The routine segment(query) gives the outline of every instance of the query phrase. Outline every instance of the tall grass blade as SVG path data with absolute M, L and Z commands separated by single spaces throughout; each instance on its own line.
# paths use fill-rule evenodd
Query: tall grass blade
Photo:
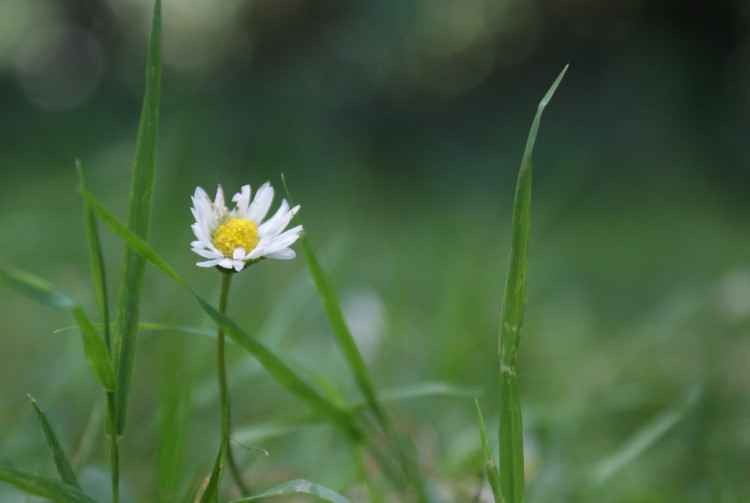
M 46 438 L 49 447 L 52 453 L 54 462 L 61 479 L 63 482 L 78 489 L 82 489 L 70 463 L 51 425 L 33 397 L 31 395 L 27 395 L 39 421 Z
M 478 400 L 475 400 L 476 409 L 479 423 L 480 435 L 485 462 L 485 467 L 489 483 L 492 490 L 493 496 L 496 503 L 505 503 L 501 492 L 499 471 L 496 463 L 491 444 L 487 435 L 483 416 Z
M 64 308 L 70 311 L 79 326 L 87 362 L 93 373 L 106 391 L 114 388 L 114 370 L 106 344 L 98 334 L 80 306 L 69 296 L 42 279 L 30 273 L 12 267 L 0 260 L 0 281 L 33 299 L 48 306 L 58 308 Z
M 148 237 L 150 222 L 156 154 L 161 73 L 161 58 L 160 54 L 161 40 L 161 0 L 155 0 L 147 55 L 145 91 L 137 140 L 128 214 L 128 229 L 145 241 Z M 124 253 L 119 287 L 114 352 L 117 373 L 116 408 L 116 418 L 117 434 L 123 434 L 137 337 L 141 294 L 146 261 L 128 246 Z
M 95 295 L 103 326 L 104 333 L 104 337 L 107 347 L 111 351 L 111 343 L 108 300 L 105 266 L 100 239 L 94 214 L 84 200 L 84 213 L 91 266 L 91 271 Z M 85 186 L 85 182 L 81 162 L 77 158 L 76 163 L 77 172 L 80 186 Z
M 41 497 L 55 502 L 66 503 L 96 503 L 96 501 L 83 493 L 80 489 L 56 480 L 31 474 L 27 472 L 19 470 L 11 466 L 4 464 L 0 464 L 0 480 L 12 485 L 29 494 Z
M 109 226 L 124 242 L 145 259 L 186 289 L 213 320 L 234 342 L 245 349 L 258 360 L 268 373 L 289 391 L 328 421 L 340 427 L 352 437 L 357 438 L 361 436 L 360 428 L 350 410 L 342 409 L 308 384 L 296 371 L 279 356 L 257 339 L 249 335 L 237 326 L 233 321 L 194 292 L 184 281 L 146 242 L 134 234 L 109 213 L 90 193 L 82 191 L 82 195 L 105 224 Z
M 260 500 L 258 499 L 299 494 L 304 494 L 313 496 L 320 500 L 327 501 L 333 503 L 352 503 L 348 499 L 332 490 L 318 484 L 315 484 L 301 479 L 297 479 L 281 484 L 258 495 L 237 500 L 232 501 L 231 503 L 245 503 Z
M 522 424 L 521 409 L 516 380 L 515 360 L 525 313 L 527 282 L 532 174 L 532 154 L 542 114 L 567 70 L 567 65 L 552 85 L 540 103 L 529 133 L 518 177 L 513 206 L 511 248 L 508 274 L 505 287 L 501 318 L 499 341 L 500 377 L 500 420 L 499 429 L 500 451 L 500 480 L 502 496 L 510 503 L 525 503 Z

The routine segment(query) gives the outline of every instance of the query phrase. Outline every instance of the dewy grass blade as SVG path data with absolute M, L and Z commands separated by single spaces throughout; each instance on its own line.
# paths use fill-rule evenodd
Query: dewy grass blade
M 478 400 L 475 400 L 476 409 L 478 417 L 480 432 L 480 436 L 485 462 L 485 468 L 490 486 L 491 487 L 495 503 L 505 503 L 500 488 L 500 479 L 498 467 L 494 457 L 492 447 L 487 435 L 484 420 Z
M 338 426 L 354 438 L 361 438 L 361 430 L 350 410 L 341 408 L 326 398 L 312 387 L 279 356 L 257 339 L 249 335 L 237 326 L 231 319 L 224 315 L 194 292 L 170 266 L 144 241 L 129 230 L 115 218 L 88 192 L 82 191 L 83 196 L 104 223 L 108 226 L 129 246 L 144 258 L 187 290 L 214 321 L 237 344 L 245 349 L 257 359 L 270 375 L 312 409 L 332 423 Z
M 347 498 L 330 489 L 320 485 L 309 482 L 305 480 L 298 479 L 284 483 L 255 496 L 232 501 L 231 503 L 246 503 L 269 497 L 303 494 L 314 496 L 318 499 L 332 503 L 352 503 Z
M 500 420 L 499 429 L 500 451 L 500 480 L 502 496 L 510 503 L 525 503 L 522 424 L 521 409 L 516 380 L 515 360 L 525 313 L 527 281 L 532 175 L 532 154 L 542 114 L 544 109 L 554 93 L 567 70 L 567 65 L 552 85 L 540 103 L 531 127 L 518 177 L 513 206 L 511 248 L 508 275 L 506 281 L 501 318 L 499 341 L 500 379 Z
M 150 223 L 156 154 L 161 73 L 161 0 L 155 0 L 147 56 L 145 92 L 137 140 L 128 214 L 128 228 L 143 240 L 148 238 Z M 116 419 L 117 433 L 121 434 L 124 430 L 130 384 L 137 336 L 141 294 L 146 261 L 128 246 L 124 253 L 119 287 L 114 352 L 117 374 L 117 415 Z
M 42 303 L 52 307 L 68 309 L 74 317 L 79 326 L 87 362 L 92 371 L 105 390 L 113 390 L 115 381 L 113 366 L 105 343 L 95 330 L 82 309 L 71 297 L 56 289 L 52 285 L 30 273 L 16 269 L 0 261 L 0 281 L 22 293 Z
M 39 421 L 46 438 L 49 447 L 52 453 L 54 462 L 58 472 L 63 482 L 78 489 L 82 489 L 70 463 L 51 425 L 33 397 L 31 395 L 27 395 Z
M 31 474 L 17 469 L 11 466 L 4 464 L 0 464 L 0 480 L 12 485 L 27 493 L 56 502 L 67 503 L 97 503 L 96 501 L 85 494 L 77 488 L 56 480 Z
M 104 338 L 108 349 L 111 353 L 111 343 L 108 300 L 105 266 L 100 239 L 98 233 L 97 225 L 92 211 L 84 201 L 84 212 L 87 238 L 89 249 L 91 265 L 91 272 L 95 294 L 104 330 Z M 83 176 L 83 172 L 80 160 L 76 160 L 76 167 L 80 186 L 85 186 L 85 181 Z

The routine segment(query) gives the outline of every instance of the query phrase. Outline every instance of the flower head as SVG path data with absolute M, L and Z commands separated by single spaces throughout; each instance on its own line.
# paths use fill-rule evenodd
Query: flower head
M 225 205 L 223 190 L 219 185 L 213 202 L 202 188 L 197 187 L 192 198 L 193 207 L 191 210 L 196 222 L 191 227 L 197 239 L 191 243 L 192 251 L 208 260 L 196 263 L 201 267 L 211 267 L 216 266 L 226 269 L 242 270 L 246 265 L 264 258 L 290 259 L 295 257 L 295 252 L 289 247 L 297 241 L 302 231 L 302 225 L 284 230 L 298 211 L 300 205 L 290 208 L 287 200 L 282 200 L 280 207 L 272 217 L 263 221 L 269 211 L 275 192 L 267 181 L 256 192 L 251 202 L 251 188 L 246 184 L 232 199 L 236 207 L 230 211 Z

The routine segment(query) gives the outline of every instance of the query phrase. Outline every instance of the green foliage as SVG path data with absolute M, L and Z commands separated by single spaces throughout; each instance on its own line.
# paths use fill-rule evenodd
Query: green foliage
M 96 503 L 94 500 L 86 495 L 77 488 L 65 483 L 25 472 L 4 464 L 0 464 L 0 480 L 4 481 L 17 487 L 27 493 L 61 503 Z
M 567 66 L 557 78 L 540 103 L 530 130 L 518 177 L 513 206 L 511 252 L 503 300 L 499 340 L 500 368 L 500 422 L 499 426 L 500 452 L 500 483 L 502 496 L 510 503 L 525 503 L 525 489 L 521 405 L 516 380 L 516 356 L 521 334 L 526 304 L 532 175 L 532 155 L 542 113 L 567 70 Z
M 305 480 L 298 479 L 286 482 L 255 496 L 232 501 L 232 503 L 246 503 L 258 500 L 262 498 L 267 498 L 281 496 L 304 494 L 313 496 L 317 499 L 334 503 L 351 503 L 348 499 L 344 497 L 332 490 L 320 485 L 309 482 Z
M 146 68 L 146 86 L 137 140 L 128 214 L 128 228 L 136 235 L 145 240 L 148 236 L 150 224 L 156 155 L 161 77 L 161 0 L 155 0 L 148 49 Z M 120 278 L 113 354 L 116 365 L 118 387 L 116 391 L 116 424 L 118 435 L 124 431 L 138 329 L 141 296 L 145 269 L 145 260 L 130 248 L 126 247 L 123 258 Z
M 23 294 L 41 303 L 51 307 L 62 308 L 69 310 L 77 322 L 81 333 L 87 362 L 93 373 L 105 390 L 114 390 L 114 371 L 105 342 L 98 335 L 82 309 L 73 299 L 44 280 L 28 272 L 17 269 L 3 262 L 0 262 L 0 281 Z
M 47 440 L 48 445 L 52 453 L 55 464 L 59 475 L 64 483 L 80 490 L 81 488 L 77 478 L 69 461 L 51 425 L 33 397 L 28 395 L 31 404 L 36 414 Z

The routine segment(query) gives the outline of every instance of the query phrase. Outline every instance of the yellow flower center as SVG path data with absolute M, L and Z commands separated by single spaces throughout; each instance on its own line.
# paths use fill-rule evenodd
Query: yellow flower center
M 256 224 L 248 219 L 238 218 L 232 218 L 218 227 L 213 234 L 213 245 L 227 257 L 232 257 L 234 250 L 240 247 L 244 248 L 247 253 L 256 247 L 259 241 L 257 233 L 258 228 Z

